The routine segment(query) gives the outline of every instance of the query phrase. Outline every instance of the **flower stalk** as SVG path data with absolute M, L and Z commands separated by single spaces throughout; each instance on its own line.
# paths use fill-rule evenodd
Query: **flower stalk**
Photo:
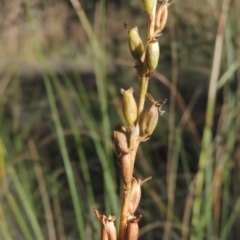
M 135 61 L 135 66 L 140 86 L 139 89 L 139 98 L 135 101 L 134 90 L 131 86 L 128 90 L 121 89 L 123 100 L 123 113 L 127 127 L 125 128 L 122 124 L 117 126 L 114 130 L 114 145 L 120 168 L 120 172 L 123 185 L 122 201 L 120 217 L 120 225 L 117 240 L 138 240 L 139 225 L 138 224 L 143 215 L 136 216 L 134 215 L 141 199 L 141 185 L 152 177 L 149 177 L 144 180 L 137 179 L 133 177 L 134 165 L 139 144 L 144 141 L 147 141 L 157 125 L 159 118 L 165 112 L 160 109 L 166 103 L 167 99 L 160 101 L 155 101 L 151 94 L 147 93 L 148 89 L 149 79 L 153 74 L 157 67 L 160 56 L 160 48 L 158 40 L 166 23 L 168 15 L 168 8 L 172 2 L 165 0 L 151 0 L 142 0 L 143 6 L 148 16 L 148 30 L 145 47 L 139 33 L 137 27 L 131 28 L 124 22 L 124 26 L 127 31 L 129 49 L 132 56 Z M 115 229 L 114 224 L 115 216 L 111 216 L 100 215 L 96 209 L 94 211 L 102 225 L 101 236 L 100 240 L 110 240 L 115 238 Z M 151 101 L 152 105 L 148 111 L 143 114 L 146 96 Z

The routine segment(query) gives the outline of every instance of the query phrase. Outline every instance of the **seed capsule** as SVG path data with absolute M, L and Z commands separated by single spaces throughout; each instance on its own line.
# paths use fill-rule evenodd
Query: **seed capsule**
M 136 142 L 138 141 L 140 133 L 140 130 L 139 125 L 135 125 L 137 126 L 130 127 L 129 142 L 129 148 L 133 149 L 134 148 L 135 148 L 137 143 Z
M 134 168 L 130 152 L 129 154 L 122 155 L 119 160 L 120 168 L 121 177 L 124 184 L 126 186 L 130 184 L 132 179 L 133 169 Z
M 149 13 L 149 14 L 153 12 L 154 7 L 156 3 L 156 0 L 142 0 L 143 6 L 147 13 Z
M 101 240 L 117 240 L 117 234 L 116 229 L 114 225 L 114 222 L 116 218 L 116 216 L 111 216 L 111 215 L 108 217 L 104 215 L 100 215 L 97 209 L 94 209 L 94 212 L 99 220 L 100 220 L 101 224 Z
M 123 113 L 126 121 L 129 127 L 133 127 L 137 119 L 137 105 L 135 100 L 133 94 L 134 89 L 133 88 L 129 88 L 128 90 L 121 89 L 121 92 L 123 96 Z
M 160 4 L 157 10 L 155 20 L 155 34 L 159 34 L 164 28 L 166 24 L 168 16 L 168 8 L 172 3 L 173 1 L 168 2 L 167 0 L 166 0 L 159 1 Z
M 122 156 L 121 155 L 129 153 L 131 151 L 128 148 L 128 144 L 127 133 L 126 129 L 121 125 L 117 125 L 114 130 L 114 141 L 115 149 L 117 156 L 118 157 Z
M 137 240 L 138 238 L 139 232 L 139 228 L 138 223 L 142 217 L 142 215 L 138 215 L 140 216 L 135 217 L 137 216 L 130 216 L 128 220 L 126 232 L 126 239 L 129 240 Z
M 144 46 L 138 32 L 138 28 L 136 27 L 129 29 L 127 24 L 125 23 L 124 22 L 124 27 L 127 29 L 128 33 L 128 39 L 129 47 L 132 57 L 139 62 L 141 62 L 141 58 L 144 52 Z
M 160 55 L 160 49 L 158 41 L 153 38 L 149 41 L 146 52 L 145 61 L 150 73 L 152 73 L 156 68 L 157 67 Z
M 141 187 L 143 183 L 151 179 L 153 177 L 149 177 L 144 180 L 132 178 L 131 187 L 130 195 L 129 206 L 129 212 L 132 216 L 133 215 L 137 208 L 139 204 L 141 197 Z
M 149 110 L 145 114 L 142 118 L 141 125 L 141 130 L 143 134 L 143 139 L 148 136 L 152 134 L 158 122 L 159 114 L 161 115 L 165 112 L 161 110 L 162 105 L 166 103 L 167 99 L 165 99 L 159 102 L 160 101 L 155 101 L 151 95 L 147 93 L 146 95 L 152 103 L 152 105 Z

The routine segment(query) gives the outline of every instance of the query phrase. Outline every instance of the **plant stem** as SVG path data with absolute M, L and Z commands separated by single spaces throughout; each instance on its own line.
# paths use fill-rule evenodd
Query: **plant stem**
M 119 236 L 119 240 L 125 240 L 125 229 L 127 225 L 127 219 L 129 212 L 129 200 L 131 187 L 131 183 L 127 185 L 124 185 L 124 187 L 122 199 L 122 205 L 120 223 Z M 135 139 L 134 147 L 130 154 L 131 156 L 131 160 L 134 168 L 134 164 L 137 151 L 140 141 L 139 135 L 138 137 L 137 135 Z
M 147 75 L 141 75 L 143 76 L 139 76 L 140 82 L 139 98 L 138 105 L 138 123 L 140 123 L 141 117 L 143 111 L 145 100 L 145 98 L 147 91 L 149 79 L 150 78 L 145 76 Z
M 143 63 L 140 67 L 139 65 L 140 71 L 138 71 L 138 77 L 140 84 L 139 94 L 138 109 L 138 123 L 139 123 L 141 119 L 141 115 L 143 111 L 145 101 L 145 97 L 147 92 L 148 84 L 150 76 L 149 75 L 144 68 L 144 64 Z M 152 38 L 154 35 L 154 34 L 155 14 L 156 10 L 157 1 L 155 1 L 154 7 L 151 14 L 147 15 L 149 16 L 148 28 L 147 39 L 146 47 L 147 49 L 148 41 L 148 40 Z
M 125 240 L 125 229 L 127 224 L 127 220 L 129 204 L 130 191 L 131 189 L 131 184 L 127 184 L 129 185 L 124 185 L 124 187 L 122 199 L 122 205 L 121 214 L 120 223 L 119 236 L 119 240 Z
M 138 104 L 138 108 L 137 119 L 136 125 L 134 127 L 130 128 L 130 137 L 129 148 L 132 149 L 131 154 L 130 152 L 131 158 L 131 160 L 134 168 L 135 159 L 138 147 L 141 140 L 139 136 L 140 132 L 139 131 L 139 127 L 144 107 L 146 93 L 147 93 L 148 84 L 150 76 L 148 72 L 148 69 L 145 68 L 144 63 L 137 67 L 137 71 L 138 77 L 140 84 Z M 119 231 L 119 240 L 124 240 L 126 239 L 125 232 L 127 224 L 127 219 L 129 212 L 129 200 L 131 187 L 131 183 L 129 184 L 124 186 L 123 194 L 122 199 L 122 204 L 120 224 Z M 146 48 L 147 46 L 149 38 L 150 39 L 154 36 L 154 32 L 155 14 L 157 1 L 155 1 L 155 5 L 151 14 L 147 15 L 149 16 L 148 30 Z

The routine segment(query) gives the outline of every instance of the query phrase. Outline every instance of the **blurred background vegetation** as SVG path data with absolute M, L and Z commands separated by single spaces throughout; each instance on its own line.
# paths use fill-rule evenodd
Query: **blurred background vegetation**
M 137 26 L 143 39 L 147 29 L 147 19 L 140 0 L 81 0 L 82 10 L 75 0 L 0 0 L 0 167 L 0 239 L 27 240 L 99 239 L 100 224 L 91 210 L 96 206 L 101 213 L 119 216 L 121 187 L 118 167 L 112 144 L 112 131 L 115 125 L 122 121 L 120 88 L 134 87 L 137 97 L 138 85 L 134 64 L 128 49 L 126 32 L 123 26 L 124 21 L 131 27 Z M 168 102 L 164 107 L 165 112 L 150 140 L 142 144 L 138 152 L 134 176 L 142 179 L 153 175 L 152 180 L 143 185 L 143 194 L 138 213 L 143 215 L 140 225 L 140 239 L 152 240 L 163 239 L 239 239 L 240 231 L 240 147 L 240 23 L 239 18 L 240 4 L 239 0 L 183 0 L 176 0 L 169 9 L 169 20 L 160 38 L 161 54 L 158 69 L 150 81 L 149 91 L 157 101 L 168 97 Z M 212 82 L 213 89 L 208 90 Z

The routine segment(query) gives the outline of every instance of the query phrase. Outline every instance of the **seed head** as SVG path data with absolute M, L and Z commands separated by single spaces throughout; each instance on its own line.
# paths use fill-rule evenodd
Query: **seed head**
M 166 103 L 167 99 L 165 99 L 159 102 L 154 100 L 152 96 L 151 95 L 147 93 L 147 95 L 146 95 L 152 103 L 152 105 L 149 110 L 145 114 L 142 118 L 141 123 L 141 130 L 143 134 L 144 137 L 146 137 L 152 134 L 158 122 L 159 114 L 159 112 L 161 116 L 164 112 L 165 111 L 161 111 L 161 109 L 162 105 Z
M 120 169 L 121 177 L 123 182 L 125 186 L 129 185 L 131 182 L 133 171 L 133 161 L 131 157 L 131 153 L 123 155 L 119 158 Z
M 129 216 L 127 224 L 126 235 L 126 239 L 129 240 L 137 240 L 138 238 L 139 232 L 139 228 L 138 223 L 142 217 L 142 215 L 138 215 L 140 216 Z
M 99 220 L 100 220 L 101 224 L 101 240 L 117 240 L 117 234 L 116 229 L 114 223 L 116 216 L 111 216 L 111 215 L 108 217 L 104 215 L 100 215 L 97 209 L 94 208 L 94 212 Z
M 168 8 L 172 3 L 173 1 L 162 0 L 160 1 L 159 2 L 159 6 L 156 12 L 155 23 L 155 34 L 159 34 L 164 28 L 166 24 L 168 16 Z
M 127 24 L 125 22 L 124 25 L 128 32 L 128 38 L 129 48 L 132 56 L 136 61 L 140 63 L 141 62 L 141 58 L 144 52 L 144 46 L 142 42 L 141 38 L 138 32 L 138 28 L 136 27 L 129 29 Z
M 130 195 L 129 206 L 129 212 L 132 216 L 134 214 L 139 204 L 141 197 L 141 187 L 143 183 L 151 179 L 153 177 L 149 177 L 144 180 L 132 178 L 131 187 Z
M 152 13 L 153 10 L 156 3 L 156 0 L 142 0 L 143 6 L 147 13 L 150 13 L 148 14 Z
M 125 128 L 121 125 L 120 124 L 116 126 L 114 130 L 114 143 L 115 149 L 117 156 L 118 157 L 122 156 L 121 155 L 129 153 L 128 145 L 127 132 Z
M 159 44 L 157 40 L 153 38 L 148 43 L 147 49 L 146 51 L 145 62 L 148 68 L 150 73 L 152 73 L 156 68 L 157 67 L 160 55 L 160 49 Z
M 133 94 L 134 89 L 133 88 L 129 88 L 128 90 L 121 89 L 121 92 L 123 96 L 123 113 L 126 121 L 129 127 L 133 127 L 135 125 L 137 118 L 137 105 L 135 100 Z

